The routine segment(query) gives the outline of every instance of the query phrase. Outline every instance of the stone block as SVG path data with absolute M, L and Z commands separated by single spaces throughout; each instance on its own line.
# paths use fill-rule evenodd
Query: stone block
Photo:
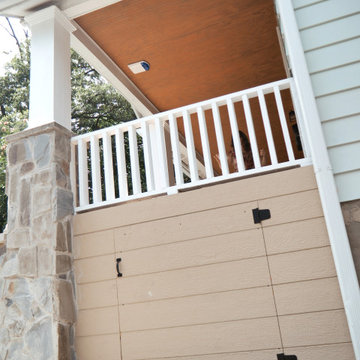
M 55 293 L 55 288 L 54 279 L 50 277 L 42 277 L 33 280 L 32 285 L 32 290 L 34 298 L 38 305 L 42 308 L 45 313 L 51 314 L 54 310 L 54 304 L 53 297 Z
M 56 232 L 56 225 L 53 221 L 51 212 L 47 212 L 37 217 L 33 218 L 33 222 L 31 234 L 32 234 L 32 240 L 33 244 L 51 246 L 53 245 L 55 248 Z
M 47 186 L 49 187 L 43 187 L 35 188 L 34 192 L 33 207 L 33 216 L 35 216 L 42 213 L 50 210 L 52 205 L 52 194 L 51 187 Z
M 73 234 L 72 229 L 72 221 L 70 220 L 69 219 L 66 223 L 66 233 L 67 241 L 68 251 L 71 252 L 72 252 L 72 238 Z
M 33 248 L 21 248 L 19 251 L 18 257 L 19 261 L 19 271 L 20 275 L 35 277 L 37 274 L 37 252 L 35 247 L 31 247 Z
M 27 140 L 23 140 L 12 144 L 9 144 L 8 153 L 8 163 L 11 165 L 15 165 L 22 162 L 27 161 L 31 159 L 31 153 L 29 145 L 29 143 Z
M 62 159 L 61 164 L 56 162 L 55 167 L 56 185 L 62 188 L 70 190 L 70 186 L 69 169 L 69 165 L 70 164 L 63 160 Z
M 58 221 L 64 219 L 64 217 L 75 214 L 74 213 L 73 199 L 73 195 L 71 191 L 66 190 L 59 188 L 56 189 L 55 197 L 56 201 L 55 205 L 53 209 L 54 219 Z
M 3 266 L 0 270 L 0 277 L 6 278 L 7 277 L 11 277 L 17 275 L 18 275 L 18 265 L 19 267 L 17 252 L 11 251 L 7 251 L 5 258 L 5 261 Z
M 28 229 L 16 229 L 8 234 L 7 237 L 7 248 L 12 249 L 23 247 L 27 247 L 31 244 L 30 233 Z
M 70 343 L 70 330 L 68 325 L 59 324 L 58 327 L 58 360 L 71 360 L 71 353 L 70 348 L 71 350 Z
M 23 180 L 21 181 L 20 192 L 20 203 L 18 204 L 19 208 L 19 224 L 22 226 L 29 226 L 30 224 L 31 202 L 30 184 L 28 180 Z
M 20 169 L 20 175 L 23 176 L 32 171 L 35 167 L 34 163 L 32 162 L 27 162 L 23 164 Z
M 39 168 L 42 168 L 48 165 L 49 165 L 51 154 L 52 149 L 51 148 L 51 135 L 49 134 L 41 134 L 33 138 L 34 146 L 34 160 Z
M 56 273 L 58 274 L 62 274 L 66 273 L 71 270 L 72 264 L 71 257 L 68 255 L 57 255 L 56 258 Z
M 55 135 L 55 151 L 56 157 L 66 160 L 68 162 L 70 162 L 71 157 L 70 136 L 70 131 L 68 136 L 64 135 L 63 133 L 57 132 Z
M 74 323 L 76 320 L 76 313 L 74 296 L 73 289 L 71 282 L 64 280 L 59 279 L 57 282 L 57 293 L 58 309 L 57 313 L 59 321 L 63 322 L 67 322 Z
M 57 223 L 56 237 L 56 250 L 59 251 L 67 251 L 67 233 L 65 232 L 64 225 L 60 222 L 61 223 Z
M 29 352 L 33 359 L 42 360 L 48 360 L 54 358 L 54 353 L 55 349 L 54 338 L 55 333 L 53 328 L 55 325 L 52 321 L 51 317 L 47 317 L 36 323 L 30 329 L 25 336 L 25 342 Z
M 35 173 L 32 179 L 32 183 L 35 185 L 50 185 L 51 183 L 51 174 L 50 170 L 44 170 L 40 172 Z
M 52 249 L 45 247 L 38 247 L 38 255 L 37 253 L 38 261 L 38 276 L 42 276 L 51 275 L 55 274 L 55 257 L 54 252 Z

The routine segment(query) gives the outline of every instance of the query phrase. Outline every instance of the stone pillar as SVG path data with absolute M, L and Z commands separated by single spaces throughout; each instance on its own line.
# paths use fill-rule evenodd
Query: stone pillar
M 76 316 L 72 262 L 72 232 L 73 198 L 70 186 L 69 168 L 70 162 L 70 144 L 71 132 L 55 122 L 12 135 L 8 139 L 8 168 L 7 189 L 9 210 L 5 244 L 0 253 L 0 360 L 66 360 L 75 359 L 73 344 L 74 333 L 73 326 Z
M 353 257 L 358 279 L 360 284 L 360 200 L 355 200 L 353 201 L 345 202 L 341 204 L 343 214 L 348 236 Z

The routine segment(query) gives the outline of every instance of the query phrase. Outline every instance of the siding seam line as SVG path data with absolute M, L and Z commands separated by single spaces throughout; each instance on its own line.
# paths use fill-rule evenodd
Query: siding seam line
M 307 53 L 309 53 L 313 51 L 317 51 L 318 50 L 336 45 L 350 41 L 355 40 L 359 38 L 360 38 L 360 35 L 356 35 L 356 36 L 346 38 L 346 39 L 341 40 L 330 43 L 329 43 L 319 46 L 312 48 L 310 48 L 306 50 L 304 50 L 305 55 L 307 55 Z
M 359 59 L 349 62 L 345 63 L 335 66 L 330 67 L 315 71 L 310 73 L 310 77 L 311 76 L 319 74 L 330 71 L 342 68 L 346 68 L 345 67 L 360 63 L 360 58 L 359 56 Z

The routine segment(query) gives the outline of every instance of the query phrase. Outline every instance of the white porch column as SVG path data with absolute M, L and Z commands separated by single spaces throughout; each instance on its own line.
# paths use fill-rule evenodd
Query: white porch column
M 29 127 L 32 128 L 49 123 L 55 122 L 70 130 L 71 125 L 71 91 L 70 68 L 70 33 L 75 30 L 74 26 L 56 6 L 50 6 L 31 15 L 25 18 L 30 27 L 32 33 L 31 48 L 30 87 L 30 100 Z

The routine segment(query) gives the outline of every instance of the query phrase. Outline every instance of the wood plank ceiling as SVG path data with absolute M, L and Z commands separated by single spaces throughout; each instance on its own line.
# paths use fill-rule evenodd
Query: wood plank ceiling
M 276 19 L 272 0 L 123 0 L 117 3 L 75 19 L 78 23 L 118 65 L 160 111 L 167 110 L 284 78 L 286 77 L 276 34 Z M 150 71 L 134 75 L 126 65 L 143 59 L 150 63 Z

